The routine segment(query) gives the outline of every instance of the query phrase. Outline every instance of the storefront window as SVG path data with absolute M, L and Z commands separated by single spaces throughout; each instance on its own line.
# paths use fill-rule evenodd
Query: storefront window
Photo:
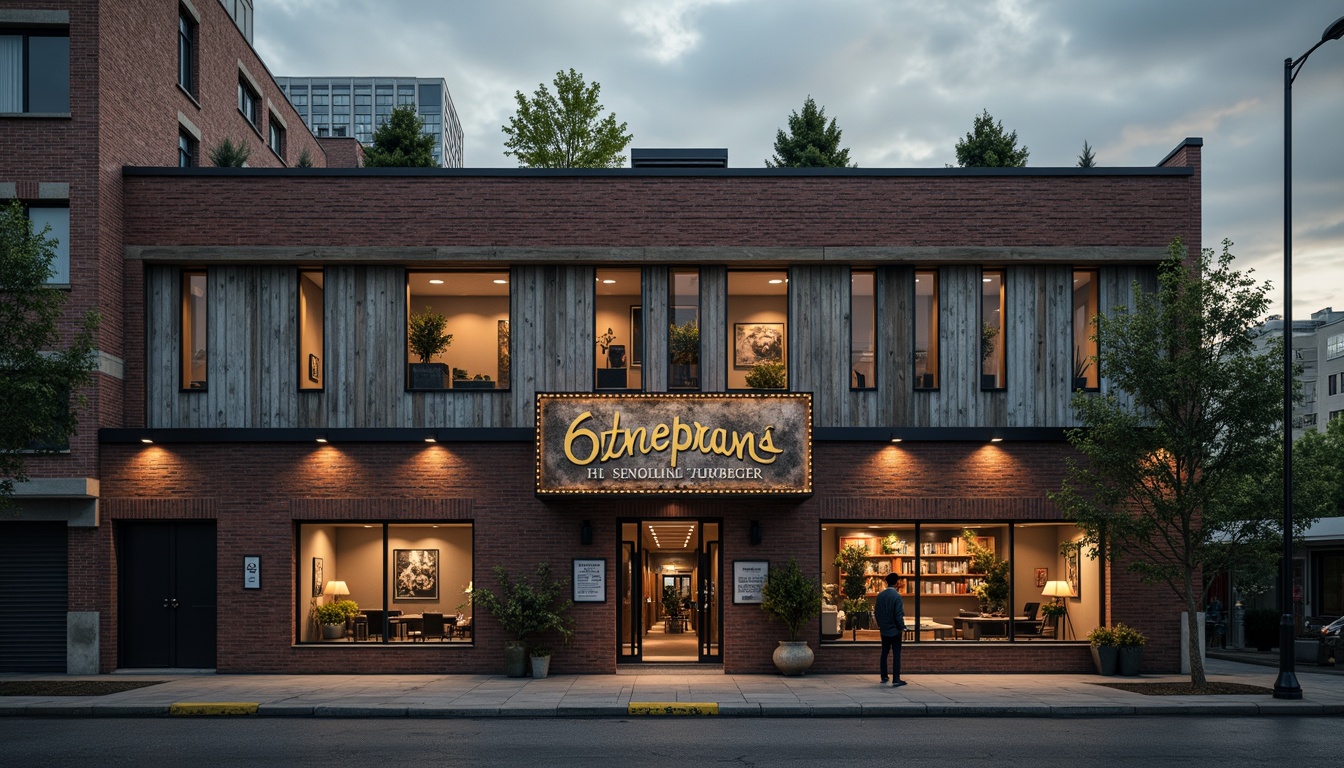
M 472 642 L 473 527 L 468 523 L 305 523 L 298 525 L 298 638 L 300 643 L 345 642 L 401 643 L 431 640 L 438 643 Z
M 669 283 L 669 327 L 668 350 L 669 373 L 668 386 L 669 390 L 698 390 L 700 386 L 700 322 L 699 271 L 694 269 L 684 270 L 672 270 Z
M 1003 333 L 1005 307 L 1004 274 L 1001 270 L 983 270 L 982 275 L 981 331 L 980 355 L 982 364 L 981 389 L 988 390 L 1006 388 L 1006 340 Z
M 894 574 L 906 615 L 906 642 L 1077 640 L 1098 624 L 1101 587 L 1098 564 L 1075 546 L 1082 534 L 1074 525 L 1062 523 L 988 524 L 982 521 L 958 523 L 837 522 L 821 525 L 823 590 L 822 639 L 829 642 L 878 642 L 879 634 L 871 612 L 878 593 L 887 587 L 889 574 Z M 1063 608 L 1042 608 L 1049 603 Z
M 783 389 L 787 387 L 787 353 L 788 275 L 787 271 L 729 271 L 727 282 L 727 347 L 729 352 L 727 388 L 732 389 Z
M 595 361 L 595 388 L 599 390 L 642 390 L 643 344 L 642 274 L 640 269 L 597 269 L 596 275 L 594 313 Z
M 850 361 L 850 386 L 854 389 L 876 389 L 875 368 L 876 338 L 875 273 L 870 270 L 856 270 L 851 272 L 850 336 L 851 340 Z
M 299 342 L 298 370 L 299 390 L 318 391 L 323 390 L 325 353 L 324 348 L 324 276 L 321 270 L 299 271 L 298 298 L 298 316 Z
M 1079 270 L 1073 272 L 1072 291 L 1073 298 L 1072 311 L 1073 348 L 1071 389 L 1095 390 L 1099 388 L 1099 374 L 1095 361 L 1097 349 L 1093 334 L 1092 322 L 1098 313 L 1098 272 L 1091 270 Z
M 413 272 L 408 274 L 408 388 L 414 390 L 505 390 L 509 388 L 511 355 L 510 334 L 510 274 L 506 271 L 486 272 Z
M 183 271 L 181 279 L 181 387 L 185 390 L 205 390 L 207 386 L 208 356 L 207 332 L 208 326 L 207 286 L 206 273 L 202 271 Z
M 915 333 L 914 348 L 914 389 L 936 389 L 939 385 L 939 299 L 938 272 L 930 270 L 915 272 L 914 301 L 914 327 Z

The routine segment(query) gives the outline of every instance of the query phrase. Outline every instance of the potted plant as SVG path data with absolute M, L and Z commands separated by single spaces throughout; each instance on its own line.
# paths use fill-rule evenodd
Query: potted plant
M 781 362 L 763 362 L 755 365 L 746 376 L 746 383 L 748 387 L 755 389 L 784 389 L 787 385 L 787 370 L 785 364 Z
M 1004 611 L 1010 594 L 1009 575 L 1010 565 L 1007 561 L 1000 559 L 991 548 L 978 543 L 974 530 L 966 529 L 962 533 L 971 558 L 969 567 L 973 572 L 984 574 L 981 582 L 975 587 L 974 592 L 981 600 L 983 612 L 1000 613 Z
M 664 585 L 661 601 L 665 616 L 669 619 L 665 630 L 669 633 L 679 633 L 683 631 L 680 619 L 682 607 L 681 601 L 675 588 L 671 585 Z
M 1060 637 L 1059 632 L 1059 621 L 1066 613 L 1067 609 L 1065 604 L 1054 602 L 1044 604 L 1040 608 L 1043 622 L 1051 628 L 1051 635 L 1057 638 Z
M 477 374 L 474 376 L 469 376 L 465 370 L 462 370 L 463 375 L 460 379 L 454 378 L 453 385 L 453 389 L 495 389 L 495 383 L 488 374 Z M 453 368 L 455 374 L 459 369 Z
M 1260 652 L 1266 652 L 1271 650 L 1277 641 L 1279 630 L 1280 616 L 1273 609 L 1247 609 L 1244 615 L 1244 623 L 1245 637 L 1248 644 L 1252 645 Z
M 549 673 L 549 666 L 552 652 L 549 647 L 542 645 L 537 645 L 531 649 L 529 654 L 531 667 L 531 674 L 534 679 L 543 679 L 547 677 Z
M 894 532 L 885 536 L 881 541 L 881 546 L 882 554 L 904 554 L 905 545 L 905 541 L 899 538 Z
M 624 362 L 624 345 L 616 345 L 612 343 L 616 337 L 612 328 L 608 327 L 605 333 L 596 338 L 596 344 L 600 349 L 600 353 L 605 367 L 597 368 L 597 387 L 603 389 L 624 389 L 627 385 L 627 375 Z
M 1118 674 L 1122 676 L 1138 676 L 1142 656 L 1143 647 L 1146 642 L 1146 637 L 1139 631 L 1122 623 L 1117 623 L 1113 629 L 1118 650 Z
M 789 639 L 779 641 L 772 657 L 775 666 L 786 676 L 802 675 L 814 663 L 814 654 L 805 640 L 798 639 L 804 627 L 819 615 L 821 610 L 821 589 L 818 581 L 806 578 L 802 573 L 795 558 L 791 558 L 783 569 L 769 571 L 763 590 L 762 609 L 772 617 L 784 623 L 788 631 Z
M 846 596 L 841 609 L 845 611 L 847 628 L 853 630 L 852 639 L 856 639 L 857 629 L 868 628 L 871 609 L 866 599 L 867 591 L 867 549 L 850 543 L 842 548 L 833 562 L 842 572 L 841 592 Z
M 694 387 L 698 385 L 698 365 L 700 353 L 700 331 L 697 320 L 690 320 L 680 325 L 673 324 L 669 325 L 669 360 L 671 367 L 670 385 L 676 387 Z
M 314 611 L 317 621 L 322 627 L 322 639 L 341 639 L 345 634 L 347 622 L 359 613 L 358 604 L 348 599 L 317 605 Z
M 980 351 L 982 362 L 982 389 L 998 389 L 997 375 L 992 373 L 984 373 L 985 368 L 995 349 L 995 339 L 1000 334 L 1000 329 L 987 323 L 983 323 L 982 328 Z
M 1111 627 L 1096 627 L 1086 636 L 1090 644 L 1091 654 L 1098 674 L 1107 676 L 1116 675 L 1118 661 L 1118 649 L 1116 633 Z
M 571 603 L 567 593 L 567 580 L 555 578 L 547 561 L 537 565 L 534 584 L 525 577 L 515 580 L 504 566 L 496 566 L 491 570 L 499 584 L 498 594 L 486 588 L 474 588 L 472 594 L 472 604 L 483 608 L 493 616 L 511 639 L 505 642 L 505 672 L 510 677 L 526 677 L 527 639 L 552 632 L 559 635 L 567 645 L 573 631 L 573 620 L 566 615 Z
M 1079 347 L 1076 346 L 1073 358 L 1072 390 L 1084 390 L 1088 388 L 1087 372 L 1092 364 L 1091 356 L 1083 356 Z
M 446 333 L 447 317 L 427 307 L 423 313 L 411 313 L 408 320 L 408 342 L 411 352 L 419 359 L 419 363 L 410 363 L 410 373 L 411 389 L 444 389 L 447 385 L 447 365 L 440 363 L 430 363 L 431 358 L 447 349 L 451 344 L 453 335 Z

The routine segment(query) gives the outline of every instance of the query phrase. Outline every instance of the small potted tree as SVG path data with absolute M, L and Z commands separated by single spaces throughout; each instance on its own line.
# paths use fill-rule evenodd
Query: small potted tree
M 535 583 L 525 577 L 515 580 L 507 569 L 499 565 L 491 569 L 499 585 L 497 593 L 481 586 L 472 590 L 472 605 L 482 607 L 494 617 L 511 639 L 505 642 L 505 672 L 510 677 L 523 677 L 527 675 L 527 641 L 532 638 L 552 633 L 560 635 L 566 645 L 573 632 L 573 619 L 566 615 L 571 603 L 567 593 L 567 581 L 554 576 L 547 561 L 538 565 L 534 575 Z
M 871 609 L 866 599 L 867 589 L 867 549 L 850 543 L 841 549 L 834 561 L 834 565 L 838 566 L 842 573 L 841 590 L 846 599 L 842 602 L 842 608 L 845 612 L 846 628 L 852 629 L 852 639 L 856 639 L 857 629 L 868 628 Z
M 683 632 L 681 620 L 682 603 L 675 588 L 671 585 L 664 585 L 661 601 L 665 616 L 668 620 L 666 624 L 666 632 L 671 633 L 679 633 Z
M 963 538 L 971 556 L 970 569 L 974 572 L 984 574 L 981 582 L 974 590 L 982 603 L 982 611 L 990 613 L 1003 613 L 1010 593 L 1009 576 L 1010 564 L 996 555 L 992 549 L 978 543 L 975 531 L 968 529 L 963 531 Z
M 772 657 L 775 666 L 786 676 L 802 675 L 814 663 L 814 654 L 805 640 L 799 639 L 804 627 L 821 613 L 821 589 L 818 581 L 806 578 L 802 573 L 795 558 L 791 558 L 783 569 L 769 571 L 763 590 L 762 608 L 773 618 L 783 622 L 788 631 L 789 639 L 779 641 Z
M 982 365 L 981 388 L 987 390 L 999 388 L 998 377 L 996 373 L 984 373 L 985 369 L 995 350 L 995 339 L 1000 334 L 1000 329 L 985 322 L 982 327 L 980 350 Z
M 672 324 L 669 328 L 669 360 L 671 367 L 669 385 L 673 387 L 685 388 L 698 386 L 698 365 L 700 353 L 700 330 L 696 320 L 690 320 L 680 325 Z
M 445 389 L 448 385 L 448 365 L 441 363 L 431 363 L 431 357 L 441 353 L 451 346 L 453 335 L 446 333 L 446 317 L 427 306 L 423 313 L 411 313 L 408 320 L 408 344 L 411 352 L 419 359 L 419 363 L 410 363 L 410 388 L 418 390 L 425 389 Z

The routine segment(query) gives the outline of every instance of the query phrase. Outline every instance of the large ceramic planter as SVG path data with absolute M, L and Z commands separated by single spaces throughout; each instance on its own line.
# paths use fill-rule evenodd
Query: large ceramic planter
M 508 677 L 522 678 L 528 676 L 528 656 L 526 644 L 522 641 L 512 640 L 507 640 L 504 645 L 505 673 Z
M 1098 675 L 1111 676 L 1116 674 L 1118 663 L 1118 654 L 1119 648 L 1115 646 L 1094 646 L 1089 646 Z
M 1117 673 L 1122 676 L 1138 676 L 1142 657 L 1143 646 L 1126 646 L 1118 648 Z
M 548 675 L 551 656 L 536 656 L 530 657 L 532 678 L 536 679 L 545 679 Z
M 322 625 L 322 637 L 327 640 L 331 640 L 343 638 L 345 634 L 345 623 L 338 624 L 326 624 Z
M 814 653 L 805 641 L 779 641 L 778 646 L 773 653 L 773 661 L 778 670 L 786 676 L 799 676 L 805 673 L 812 665 L 814 661 Z

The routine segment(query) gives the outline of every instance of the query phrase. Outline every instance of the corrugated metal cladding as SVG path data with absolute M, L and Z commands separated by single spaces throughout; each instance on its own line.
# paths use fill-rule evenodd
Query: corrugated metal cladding
M 66 672 L 67 562 L 67 531 L 65 523 L 4 522 L 0 526 L 0 672 Z

